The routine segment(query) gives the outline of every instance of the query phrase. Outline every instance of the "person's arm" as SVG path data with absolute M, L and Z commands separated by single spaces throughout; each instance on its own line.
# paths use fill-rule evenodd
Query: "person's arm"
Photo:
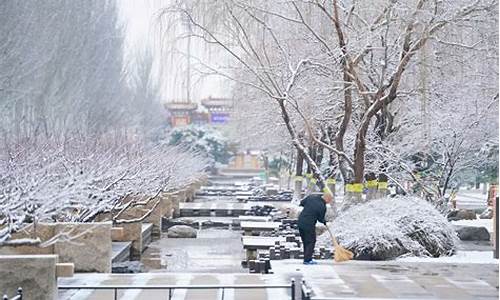
M 322 203 L 322 204 L 319 211 L 318 222 L 322 223 L 322 224 L 326 225 L 325 214 L 326 216 L 326 204 Z

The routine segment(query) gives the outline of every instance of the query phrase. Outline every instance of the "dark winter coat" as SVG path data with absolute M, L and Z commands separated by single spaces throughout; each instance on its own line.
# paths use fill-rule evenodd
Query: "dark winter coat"
M 299 228 L 307 228 L 314 227 L 317 221 L 321 223 L 326 224 L 325 217 L 326 209 L 326 205 L 322 197 L 322 194 L 318 193 L 314 193 L 306 197 L 301 201 L 300 206 L 303 206 L 304 208 L 299 216 L 298 221 Z

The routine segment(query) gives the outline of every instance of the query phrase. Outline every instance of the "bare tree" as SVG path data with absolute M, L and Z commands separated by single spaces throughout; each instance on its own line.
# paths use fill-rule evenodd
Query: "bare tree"
M 377 1 L 377 6 L 373 2 L 349 1 L 228 1 L 217 2 L 205 1 L 186 1 L 165 9 L 165 15 L 180 15 L 192 23 L 193 35 L 220 49 L 233 59 L 231 63 L 223 66 L 202 62 L 208 72 L 213 72 L 235 81 L 239 88 L 246 87 L 261 101 L 272 100 L 292 143 L 303 156 L 320 187 L 324 187 L 325 179 L 320 167 L 324 155 L 316 155 L 325 151 L 335 154 L 336 160 L 330 158 L 330 164 L 337 164 L 345 183 L 354 183 L 355 200 L 360 200 L 365 176 L 374 177 L 367 172 L 367 166 L 377 173 L 386 174 L 390 160 L 379 161 L 377 157 L 386 157 L 391 153 L 383 148 L 407 123 L 396 123 L 403 118 L 397 113 L 411 111 L 417 107 L 410 102 L 426 88 L 418 87 L 418 70 L 423 61 L 424 52 L 430 49 L 447 49 L 461 44 L 449 33 L 477 23 L 494 35 L 496 20 L 497 1 Z M 498 92 L 494 84 L 482 88 L 482 99 L 490 99 Z M 466 45 L 477 50 L 487 44 L 485 40 L 478 40 Z M 443 64 L 457 62 L 451 57 L 439 56 Z M 449 111 L 461 101 L 457 97 L 454 102 L 446 103 Z M 438 68 L 426 65 L 429 72 L 440 72 Z M 428 96 L 430 101 L 437 99 L 432 91 Z M 439 86 L 439 76 L 434 76 L 435 84 Z M 491 54 L 495 60 L 498 56 L 494 50 Z

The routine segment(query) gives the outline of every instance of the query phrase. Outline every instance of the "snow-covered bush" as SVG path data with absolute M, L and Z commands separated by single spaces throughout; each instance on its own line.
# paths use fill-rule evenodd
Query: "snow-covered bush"
M 405 254 L 412 254 L 416 256 L 429 256 L 436 257 L 454 254 L 457 240 L 456 232 L 445 218 L 430 204 L 424 200 L 414 197 L 397 197 L 395 198 L 385 198 L 354 206 L 343 212 L 330 224 L 333 233 L 337 238 L 340 244 L 355 253 L 355 259 L 368 260 L 381 260 L 392 259 Z M 324 245 L 331 245 L 329 234 L 323 234 L 318 239 L 318 243 Z
M 210 159 L 218 163 L 227 164 L 232 154 L 230 148 L 230 144 L 227 138 L 218 131 L 212 128 L 195 126 L 186 126 L 188 127 L 174 128 L 170 134 L 169 145 L 184 145 L 199 152 L 207 154 Z

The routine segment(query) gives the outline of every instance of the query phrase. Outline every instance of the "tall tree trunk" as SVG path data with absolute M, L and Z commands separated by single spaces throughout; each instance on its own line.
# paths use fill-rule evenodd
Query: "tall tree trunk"
M 303 165 L 304 159 L 303 155 L 300 150 L 297 150 L 297 154 L 296 165 L 294 181 L 294 192 L 292 202 L 297 204 L 302 197 L 302 193 L 303 181 L 304 179 L 302 175 L 303 175 Z
M 289 115 L 287 110 L 285 106 L 285 99 L 279 99 L 278 102 L 282 115 L 283 120 L 292 140 L 293 144 L 296 148 L 304 157 L 304 158 L 310 167 L 313 173 L 313 177 L 317 180 L 317 184 L 320 189 L 323 189 L 325 186 L 325 180 L 322 175 L 319 168 L 309 154 L 304 145 L 300 142 L 296 133 L 295 129 L 291 123 Z
M 344 152 L 344 139 L 352 114 L 352 95 L 351 86 L 352 82 L 350 77 L 348 73 L 346 64 L 344 59 L 343 64 L 344 96 L 344 114 L 339 128 L 334 138 L 336 147 L 339 151 Z M 350 181 L 352 176 L 349 165 L 343 157 L 339 156 L 338 159 L 339 165 L 339 169 L 343 179 L 344 183 Z

